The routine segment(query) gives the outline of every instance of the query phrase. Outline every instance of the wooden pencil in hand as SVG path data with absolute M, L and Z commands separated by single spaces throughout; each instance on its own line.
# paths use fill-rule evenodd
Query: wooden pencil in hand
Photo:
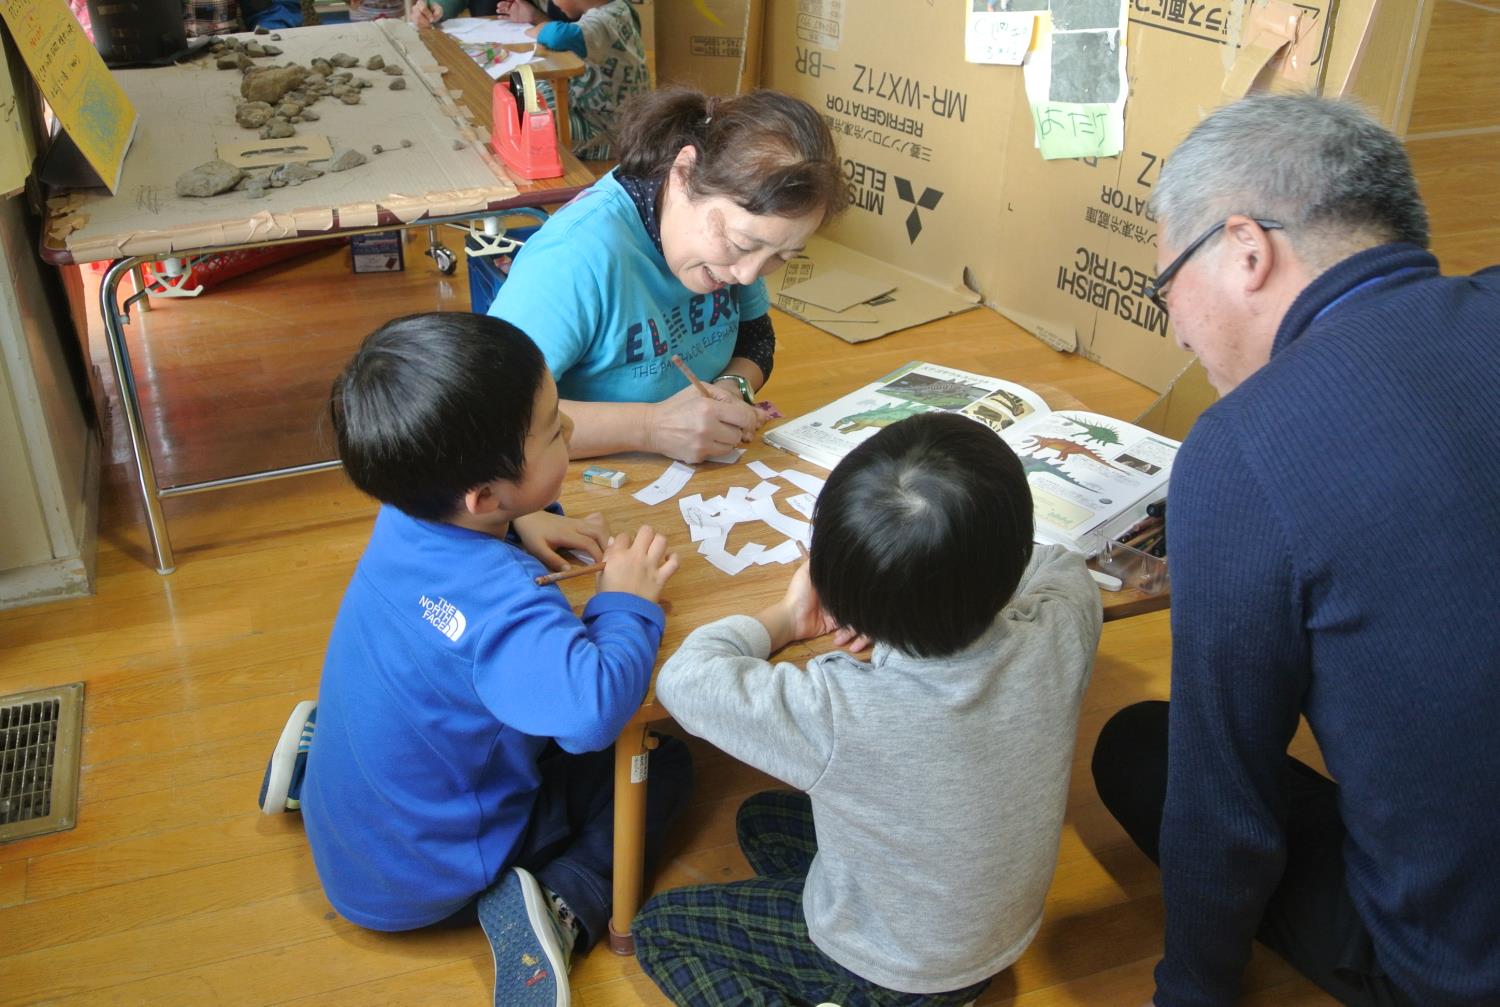
M 534 582 L 539 586 L 544 586 L 575 577 L 602 571 L 606 565 L 605 560 L 587 565 L 536 577 Z
M 672 364 L 676 366 L 679 370 L 704 397 L 713 398 L 712 393 L 708 387 L 687 365 L 680 355 L 675 354 L 670 358 Z

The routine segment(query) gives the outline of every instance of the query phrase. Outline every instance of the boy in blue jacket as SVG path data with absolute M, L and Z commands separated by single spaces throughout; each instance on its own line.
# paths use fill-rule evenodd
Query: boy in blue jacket
M 333 386 L 331 410 L 341 458 L 353 483 L 383 504 L 333 626 L 316 706 L 300 704 L 268 769 L 261 807 L 270 813 L 299 805 L 319 876 L 333 908 L 361 926 L 386 932 L 481 922 L 496 954 L 495 1004 L 566 1006 L 568 957 L 601 937 L 607 926 L 612 855 L 612 756 L 608 748 L 644 698 L 665 621 L 656 599 L 678 563 L 652 528 L 610 538 L 600 517 L 566 519 L 555 503 L 567 469 L 571 425 L 538 349 L 519 329 L 495 318 L 463 313 L 432 313 L 393 320 L 369 336 Z M 656 841 L 690 785 L 690 765 L 684 745 L 667 738 L 653 755 L 647 838 Z M 581 549 L 609 563 L 580 620 L 558 586 L 535 583 L 563 548 Z

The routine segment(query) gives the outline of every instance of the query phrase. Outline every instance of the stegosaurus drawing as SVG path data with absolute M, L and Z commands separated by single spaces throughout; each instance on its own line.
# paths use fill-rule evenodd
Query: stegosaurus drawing
M 1118 431 L 1112 427 L 1106 425 L 1089 423 L 1070 416 L 1059 417 L 1084 429 L 1088 438 L 1098 444 L 1107 446 L 1121 444 Z
M 847 434 L 867 429 L 880 429 L 909 418 L 929 411 L 925 406 L 915 403 L 904 403 L 900 405 L 880 406 L 876 408 L 843 417 L 833 423 L 833 429 Z
M 1027 478 L 1034 474 L 1049 474 L 1061 480 L 1091 492 L 1094 490 L 1072 476 L 1060 465 L 1055 462 L 1046 460 L 1030 454 L 1017 454 Z
M 1074 455 L 1080 455 L 1106 467 L 1120 471 L 1124 470 L 1109 462 L 1088 446 L 1067 439 L 1033 435 L 1027 439 L 1035 444 L 1034 451 L 1050 450 L 1056 453 L 1056 461 L 1062 462 Z

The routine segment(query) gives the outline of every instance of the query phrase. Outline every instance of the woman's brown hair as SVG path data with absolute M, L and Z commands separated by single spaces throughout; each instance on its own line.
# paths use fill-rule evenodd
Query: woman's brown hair
M 710 97 L 693 89 L 675 87 L 638 96 L 625 106 L 619 126 L 619 173 L 664 182 L 682 148 L 692 146 L 697 158 L 681 177 L 690 197 L 723 196 L 752 214 L 796 217 L 821 209 L 825 222 L 840 213 L 848 203 L 847 187 L 830 129 L 812 106 L 801 100 L 774 90 L 758 90 L 733 98 Z

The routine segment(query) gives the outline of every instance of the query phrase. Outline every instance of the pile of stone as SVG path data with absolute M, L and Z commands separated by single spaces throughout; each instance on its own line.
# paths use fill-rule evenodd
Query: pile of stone
M 285 139 L 296 135 L 296 124 L 321 119 L 311 106 L 323 98 L 334 98 L 346 105 L 360 104 L 361 91 L 374 86 L 372 80 L 354 76 L 361 63 L 357 57 L 344 52 L 312 58 L 310 64 L 256 65 L 254 59 L 282 55 L 282 48 L 253 37 L 222 36 L 211 40 L 208 50 L 221 70 L 241 70 L 240 96 L 235 109 L 235 122 L 244 129 L 257 130 L 261 139 Z M 267 189 L 301 184 L 325 173 L 304 164 L 288 163 L 268 172 L 247 172 L 216 158 L 179 176 L 175 187 L 179 196 L 206 197 L 230 191 L 244 191 L 252 199 L 263 197 Z M 401 67 L 386 63 L 382 55 L 369 56 L 362 69 L 390 76 L 390 90 L 403 90 L 407 87 Z M 326 170 L 338 172 L 366 163 L 366 155 L 349 147 L 335 151 Z M 255 37 L 269 34 L 263 29 L 256 29 Z M 271 33 L 270 40 L 279 41 L 281 36 Z M 378 144 L 372 151 L 382 152 Z
M 194 168 L 178 177 L 175 188 L 178 195 L 186 197 L 208 197 L 231 191 L 244 191 L 249 199 L 263 198 L 268 189 L 296 186 L 323 176 L 326 172 L 301 162 L 289 162 L 267 170 L 244 170 L 216 158 Z M 327 172 L 340 172 L 367 163 L 365 154 L 351 148 L 343 148 L 334 152 L 327 164 Z

